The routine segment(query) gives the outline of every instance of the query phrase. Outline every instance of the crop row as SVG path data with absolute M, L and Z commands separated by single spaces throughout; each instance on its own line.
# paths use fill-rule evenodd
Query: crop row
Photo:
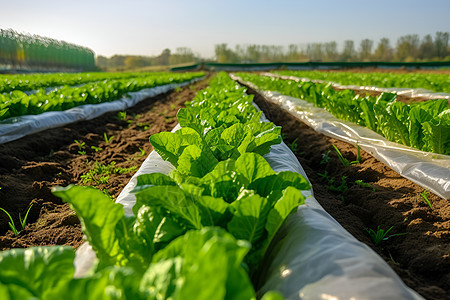
M 446 99 L 433 100 L 414 103 L 409 105 L 402 102 L 396 101 L 398 95 L 391 93 L 383 93 L 376 97 L 356 95 L 354 90 L 334 90 L 330 84 L 309 82 L 300 82 L 271 77 L 245 73 L 236 74 L 245 81 L 251 82 L 263 90 L 277 91 L 283 94 L 305 100 L 312 103 L 316 106 L 327 110 L 336 117 L 368 128 L 382 135 L 388 140 L 429 152 L 450 155 L 450 110 Z
M 78 85 L 91 82 L 107 80 L 114 80 L 130 78 L 146 77 L 154 75 L 161 75 L 163 74 L 153 73 L 133 72 L 117 73 L 92 72 L 88 73 L 59 73 L 37 74 L 0 75 L 0 93 L 8 93 L 15 90 L 26 91 L 30 91 L 43 88 L 54 87 L 69 86 Z
M 49 111 L 60 111 L 69 109 L 80 105 L 89 104 L 95 104 L 117 100 L 131 92 L 135 92 L 144 89 L 172 83 L 179 83 L 188 81 L 194 78 L 204 76 L 204 73 L 187 73 L 181 74 L 159 73 L 153 73 L 143 77 L 134 77 L 123 79 L 98 81 L 75 87 L 65 86 L 59 89 L 56 89 L 47 94 L 44 89 L 40 89 L 35 93 L 30 95 L 18 90 L 13 91 L 8 94 L 0 94 L 0 121 L 12 117 L 16 117 L 26 115 L 34 115 L 43 113 Z
M 96 254 L 98 262 L 88 276 L 74 279 L 73 252 L 71 248 L 60 246 L 10 250 L 0 253 L 0 294 L 3 299 L 17 298 L 74 299 L 254 299 L 256 293 L 250 279 L 257 274 L 263 258 L 273 237 L 284 221 L 305 199 L 301 192 L 310 188 L 309 182 L 298 173 L 287 171 L 276 173 L 262 155 L 270 152 L 270 147 L 281 142 L 281 128 L 269 122 L 260 122 L 261 113 L 252 104 L 252 96 L 245 95 L 245 90 L 223 73 L 219 73 L 209 86 L 178 112 L 177 116 L 181 129 L 171 133 L 163 132 L 150 136 L 150 141 L 158 153 L 176 168 L 169 174 L 153 173 L 138 176 L 135 190 L 136 201 L 132 216 L 125 215 L 122 205 L 113 202 L 100 191 L 92 188 L 75 186 L 55 189 L 53 193 L 70 204 L 81 221 L 83 232 Z M 262 299 L 282 299 L 277 292 L 267 292 Z
M 339 83 L 345 85 L 376 86 L 386 88 L 419 88 L 426 89 L 437 92 L 443 92 L 450 93 L 450 76 L 446 74 L 434 74 L 416 73 L 406 74 L 384 73 L 379 73 L 375 72 L 367 73 L 339 72 L 302 71 L 278 71 L 274 73 L 282 75 L 301 77 L 308 78 L 312 80 L 321 80 Z

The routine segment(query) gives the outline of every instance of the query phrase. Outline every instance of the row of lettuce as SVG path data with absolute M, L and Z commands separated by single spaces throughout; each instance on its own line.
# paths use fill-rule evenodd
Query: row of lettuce
M 313 80 L 320 80 L 338 83 L 346 85 L 375 86 L 385 88 L 410 88 L 425 89 L 437 92 L 441 92 L 450 93 L 450 74 L 418 73 L 404 73 L 400 74 L 383 72 L 371 72 L 367 73 L 363 72 L 345 72 L 301 71 L 277 71 L 276 74 L 306 78 Z
M 144 75 L 135 73 L 123 74 L 102 73 L 86 75 L 84 80 L 91 80 L 88 83 L 76 86 L 64 86 L 48 92 L 43 88 L 39 88 L 36 92 L 31 94 L 18 90 L 11 91 L 10 93 L 0 94 L 0 121 L 14 117 L 18 117 L 26 115 L 35 115 L 50 111 L 63 111 L 78 106 L 88 104 L 96 104 L 113 101 L 122 98 L 131 92 L 135 92 L 147 88 L 151 88 L 172 83 L 179 83 L 188 81 L 192 79 L 204 76 L 204 73 L 199 72 L 197 73 L 183 73 L 179 74 L 167 73 L 144 73 Z M 76 75 L 69 84 L 79 84 L 83 81 L 76 81 Z
M 158 75 L 158 73 L 142 72 L 123 72 L 119 73 L 97 72 L 87 72 L 83 73 L 47 73 L 25 74 L 14 74 L 0 75 L 0 93 L 8 93 L 15 90 L 26 91 L 31 91 L 43 88 L 78 85 L 91 82 L 107 80 L 113 80 L 130 78 L 143 77 L 154 75 Z
M 335 90 L 330 83 L 316 83 L 309 81 L 304 82 L 246 73 L 236 73 L 242 80 L 254 83 L 260 90 L 275 91 L 290 96 L 308 101 L 316 106 L 327 110 L 336 117 L 368 128 L 382 135 L 388 140 L 425 151 L 441 154 L 450 155 L 450 112 L 448 100 L 440 99 L 406 104 L 397 100 L 397 94 L 391 93 L 383 93 L 378 96 L 364 96 L 357 94 L 352 90 Z
M 89 187 L 73 186 L 55 189 L 53 193 L 70 204 L 80 219 L 85 236 L 96 253 L 97 263 L 87 276 L 74 279 L 74 253 L 70 247 L 60 246 L 10 250 L 0 253 L 0 298 L 5 299 L 31 298 L 46 299 L 189 299 L 256 299 L 255 287 L 265 254 L 275 234 L 285 220 L 305 199 L 300 190 L 311 189 L 307 180 L 297 173 L 287 171 L 276 173 L 262 155 L 269 153 L 271 146 L 281 142 L 281 128 L 269 122 L 260 122 L 261 113 L 252 104 L 252 96 L 245 95 L 245 90 L 223 73 L 219 73 L 207 88 L 200 92 L 178 112 L 177 116 L 181 129 L 174 132 L 163 132 L 151 136 L 150 141 L 158 153 L 176 168 L 169 174 L 153 173 L 138 176 L 135 190 L 136 202 L 131 216 L 125 215 L 122 205 L 113 202 L 100 191 Z M 283 299 L 276 291 L 257 296 L 263 299 Z

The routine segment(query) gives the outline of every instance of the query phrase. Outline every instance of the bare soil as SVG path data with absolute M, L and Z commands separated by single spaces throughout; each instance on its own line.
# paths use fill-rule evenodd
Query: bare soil
M 70 184 L 93 185 L 115 198 L 121 191 L 152 149 L 149 138 L 152 134 L 162 131 L 169 131 L 177 124 L 176 113 L 183 104 L 194 97 L 197 91 L 206 87 L 210 83 L 208 79 L 184 88 L 142 101 L 119 116 L 117 112 L 106 114 L 93 120 L 79 122 L 60 128 L 53 129 L 34 134 L 15 141 L 0 145 L 0 207 L 6 210 L 13 218 L 15 225 L 20 230 L 19 214 L 23 217 L 30 205 L 32 205 L 27 220 L 27 224 L 17 237 L 9 228 L 7 215 L 0 211 L 0 250 L 15 248 L 24 248 L 33 246 L 70 245 L 76 249 L 83 242 L 80 222 L 72 210 L 51 193 L 51 188 L 57 186 L 66 186 Z M 115 168 L 129 169 L 123 174 L 115 173 L 104 176 L 109 176 L 108 180 L 101 180 L 102 175 L 95 175 L 93 181 L 83 182 L 82 176 L 97 166 L 111 166 L 111 162 Z
M 428 299 L 450 299 L 450 202 L 429 192 L 428 197 L 433 209 L 431 209 L 420 194 L 424 192 L 423 188 L 401 176 L 388 167 L 365 152 L 361 151 L 362 159 L 360 163 L 349 167 L 344 167 L 332 145 L 336 145 L 346 159 L 353 162 L 357 157 L 357 150 L 354 146 L 318 133 L 279 107 L 267 101 L 250 89 L 249 93 L 255 94 L 255 101 L 271 121 L 281 126 L 286 144 L 294 144 L 295 153 L 312 184 L 315 196 L 324 209 L 355 237 L 372 248 L 394 269 L 407 285 Z M 376 230 L 378 226 L 385 231 L 393 226 L 389 234 L 403 234 L 388 239 L 375 246 L 367 231 L 368 228 Z M 341 191 L 334 191 L 330 186 L 339 187 L 344 177 L 346 184 Z M 360 180 L 370 185 L 366 188 L 354 182 Z M 323 157 L 327 156 L 331 157 L 327 163 Z M 330 185 L 330 178 L 335 182 Z

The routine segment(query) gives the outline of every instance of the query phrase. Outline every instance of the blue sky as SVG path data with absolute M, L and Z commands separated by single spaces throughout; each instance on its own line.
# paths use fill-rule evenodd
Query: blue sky
M 380 38 L 387 37 L 393 46 L 399 36 L 416 33 L 421 37 L 427 34 L 434 35 L 436 31 L 450 31 L 450 0 L 389 0 L 368 1 L 344 0 L 297 1 L 289 0 L 248 0 L 224 0 L 220 1 L 194 0 L 185 1 L 177 0 L 109 0 L 79 0 L 75 1 L 37 0 L 0 0 L 0 28 L 11 28 L 20 32 L 26 32 L 63 40 L 91 48 L 96 54 L 110 56 L 115 54 L 156 55 L 166 48 L 189 47 L 195 52 L 205 57 L 214 57 L 214 44 L 226 43 L 233 48 L 237 44 L 262 44 L 286 46 L 289 44 L 306 45 L 307 43 L 337 41 L 340 47 L 346 39 L 354 40 L 356 45 L 364 38 L 373 39 L 376 45 Z

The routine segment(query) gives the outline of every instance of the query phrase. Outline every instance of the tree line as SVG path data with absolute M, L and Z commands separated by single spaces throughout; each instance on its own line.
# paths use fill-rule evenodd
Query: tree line
M 133 69 L 142 68 L 150 66 L 164 66 L 184 64 L 193 64 L 202 60 L 201 58 L 196 56 L 190 48 L 186 47 L 177 47 L 174 53 L 169 49 L 164 49 L 160 55 L 154 56 L 119 55 L 115 55 L 109 58 L 99 55 L 96 59 L 97 66 L 102 69 L 115 69 L 119 70 L 124 69 Z
M 370 39 L 363 39 L 358 45 L 352 40 L 345 40 L 340 50 L 337 41 L 318 43 L 310 43 L 303 46 L 294 44 L 285 47 L 277 45 L 236 45 L 233 50 L 225 43 L 215 45 L 215 61 L 219 63 L 260 63 L 283 62 L 306 62 L 311 61 L 334 62 L 338 61 L 349 62 L 368 62 L 372 61 L 395 62 L 450 61 L 449 32 L 436 32 L 434 36 L 429 34 L 421 38 L 416 34 L 411 34 L 399 37 L 393 45 L 388 38 L 382 38 L 376 43 Z M 163 66 L 196 63 L 205 61 L 205 59 L 197 55 L 188 47 L 179 47 L 173 52 L 169 49 L 164 49 L 160 55 L 152 56 L 115 55 L 109 58 L 102 56 L 97 56 L 96 62 L 98 67 L 105 69 L 133 69 L 151 66 Z
M 388 38 L 381 38 L 376 45 L 372 39 L 363 39 L 358 45 L 352 40 L 346 40 L 343 44 L 342 50 L 339 50 L 338 43 L 334 41 L 322 43 L 310 43 L 302 47 L 298 45 L 292 44 L 286 48 L 281 46 L 271 45 L 236 45 L 234 50 L 229 48 L 226 43 L 215 45 L 215 54 L 217 62 L 222 63 L 259 63 L 282 62 L 297 62 L 316 61 L 331 62 L 340 61 L 349 62 L 356 61 L 360 62 L 381 61 L 389 62 L 393 61 L 400 62 L 413 62 L 450 60 L 449 36 L 449 32 L 436 32 L 434 38 L 429 34 L 425 36 L 421 39 L 418 34 L 411 34 L 399 37 L 393 46 Z

